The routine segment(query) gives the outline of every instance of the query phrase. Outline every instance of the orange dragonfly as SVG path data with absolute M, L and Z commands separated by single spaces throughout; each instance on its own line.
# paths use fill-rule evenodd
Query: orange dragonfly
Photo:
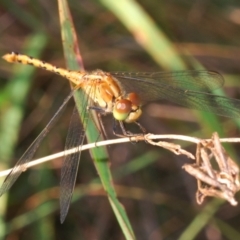
M 112 113 L 114 121 L 119 123 L 121 128 L 122 134 L 116 134 L 122 136 L 131 136 L 131 134 L 125 130 L 124 123 L 136 123 L 140 126 L 137 122 L 142 113 L 142 106 L 149 102 L 164 99 L 180 105 L 195 109 L 206 111 L 222 116 L 236 118 L 240 117 L 240 100 L 215 95 L 210 92 L 215 89 L 222 87 L 224 84 L 224 79 L 220 74 L 210 71 L 194 71 L 160 72 L 135 73 L 121 72 L 109 73 L 99 70 L 90 72 L 82 71 L 74 71 L 56 67 L 50 64 L 28 56 L 12 52 L 3 56 L 3 59 L 11 63 L 18 63 L 30 65 L 50 71 L 60 75 L 75 84 L 74 88 L 66 98 L 63 103 L 47 125 L 38 136 L 18 161 L 4 181 L 0 189 L 0 196 L 10 189 L 22 172 L 26 169 L 34 154 L 44 138 L 55 124 L 69 100 L 70 100 L 76 91 L 82 89 L 85 95 L 81 103 L 82 109 L 81 108 L 82 124 L 80 124 L 79 115 L 75 107 L 70 124 L 65 146 L 65 150 L 80 146 L 78 151 L 73 154 L 66 156 L 61 171 L 60 194 L 60 221 L 64 221 L 68 212 L 75 184 L 77 172 L 81 154 L 81 147 L 86 136 L 85 131 L 91 111 L 89 109 L 98 111 L 101 114 Z

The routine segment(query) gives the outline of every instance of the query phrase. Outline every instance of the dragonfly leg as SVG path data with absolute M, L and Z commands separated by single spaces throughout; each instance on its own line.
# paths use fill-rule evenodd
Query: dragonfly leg
M 117 123 L 119 123 L 121 127 L 121 125 L 120 122 L 122 121 L 116 121 L 118 120 L 113 119 L 113 134 L 118 137 L 126 137 L 127 136 L 127 132 L 123 124 L 122 122 L 122 124 L 121 131 L 122 129 L 122 134 L 119 134 L 117 131 Z
M 138 122 L 136 121 L 134 122 L 137 126 L 138 124 L 139 129 L 141 130 L 143 134 L 146 134 L 146 129 Z M 138 133 L 138 135 L 139 135 L 139 134 Z
M 106 113 L 106 112 L 103 108 L 95 106 L 88 106 L 88 110 L 94 110 L 99 113 L 103 115 L 107 114 Z
M 146 132 L 146 130 L 142 127 L 140 123 L 136 122 L 133 122 L 138 125 L 138 126 L 142 132 L 143 133 L 133 133 L 129 131 L 126 130 L 125 126 L 123 121 L 118 121 L 114 119 L 113 126 L 113 134 L 119 137 L 135 137 L 141 135 L 141 136 L 145 134 Z M 117 130 L 117 123 L 118 123 L 121 129 L 122 133 L 118 133 Z

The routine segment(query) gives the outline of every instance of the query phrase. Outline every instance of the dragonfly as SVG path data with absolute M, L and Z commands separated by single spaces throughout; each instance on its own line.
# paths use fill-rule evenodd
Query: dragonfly
M 125 130 L 125 123 L 137 123 L 143 111 L 142 107 L 148 103 L 163 99 L 185 107 L 213 113 L 217 115 L 233 118 L 240 118 L 240 100 L 216 95 L 211 92 L 224 86 L 224 78 L 218 73 L 213 71 L 199 70 L 194 70 L 170 72 L 105 72 L 101 70 L 96 70 L 91 72 L 83 71 L 75 71 L 57 67 L 53 65 L 37 59 L 24 55 L 13 52 L 4 55 L 3 59 L 11 63 L 18 63 L 35 66 L 57 74 L 67 79 L 74 84 L 74 87 L 46 126 L 22 156 L 5 179 L 0 189 L 0 197 L 8 191 L 23 171 L 27 169 L 29 163 L 44 138 L 55 124 L 65 107 L 76 91 L 82 90 L 84 97 L 80 101 L 82 119 L 80 120 L 78 110 L 74 109 L 69 128 L 65 145 L 65 151 L 79 145 L 79 150 L 70 155 L 66 155 L 61 170 L 60 193 L 60 221 L 63 223 L 67 215 L 75 185 L 79 162 L 81 155 L 81 147 L 86 137 L 86 130 L 92 109 L 96 111 L 101 115 L 109 113 L 113 115 L 113 120 L 120 124 L 122 133 L 120 136 L 129 136 L 132 134 Z

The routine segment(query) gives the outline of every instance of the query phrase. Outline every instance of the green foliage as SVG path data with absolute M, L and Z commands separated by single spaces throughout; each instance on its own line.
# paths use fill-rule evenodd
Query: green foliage
M 59 159 L 43 166 L 39 169 L 30 169 L 20 177 L 9 193 L 1 198 L 0 210 L 3 217 L 0 223 L 1 238 L 35 239 L 116 239 L 133 238 L 132 227 L 137 239 L 207 239 L 210 233 L 230 239 L 237 239 L 239 234 L 238 208 L 212 199 L 203 207 L 196 207 L 194 192 L 196 188 L 195 181 L 181 170 L 181 166 L 187 160 L 161 149 L 155 148 L 144 143 L 129 143 L 108 147 L 109 157 L 99 149 L 92 153 L 93 162 L 87 153 L 82 153 L 77 183 L 69 213 L 63 225 L 59 224 L 59 184 L 61 163 Z M 82 61 L 86 69 L 102 69 L 108 71 L 154 71 L 188 69 L 208 69 L 217 71 L 224 75 L 227 96 L 239 98 L 239 33 L 238 2 L 214 1 L 207 2 L 171 1 L 135 1 L 131 0 L 115 1 L 77 1 L 69 0 L 70 12 L 61 13 L 72 17 L 59 24 L 57 1 L 29 1 L 21 2 L 1 1 L 1 55 L 11 51 L 16 51 L 39 58 L 58 66 L 67 66 L 72 69 L 78 69 L 81 64 L 77 47 L 81 49 Z M 49 120 L 70 90 L 69 83 L 58 76 L 26 66 L 14 65 L 1 61 L 0 118 L 0 140 L 1 170 L 12 167 Z M 208 138 L 214 131 L 218 131 L 221 137 L 237 137 L 239 130 L 239 119 L 219 118 L 209 113 L 199 112 L 169 106 L 166 112 L 165 102 L 151 108 L 145 106 L 141 122 L 148 132 L 163 134 L 173 133 Z M 73 103 L 66 110 L 59 123 L 51 132 L 40 148 L 36 156 L 45 156 L 63 150 Z M 107 133 L 111 139 L 112 125 L 111 118 L 104 117 Z M 232 157 L 240 155 L 237 143 L 236 146 L 228 146 Z M 65 29 L 65 40 L 61 42 L 61 29 Z M 93 142 L 98 139 L 96 133 L 88 138 Z M 71 22 L 73 22 L 78 40 L 74 37 Z M 129 126 L 130 131 L 138 131 L 133 127 Z M 194 147 L 184 145 L 194 152 Z M 120 198 L 121 206 L 115 195 Z M 225 94 L 222 90 L 217 94 Z

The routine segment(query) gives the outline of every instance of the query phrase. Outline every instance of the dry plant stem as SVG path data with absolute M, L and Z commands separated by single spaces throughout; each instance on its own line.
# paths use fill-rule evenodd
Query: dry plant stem
M 199 138 L 182 135 L 167 134 L 163 135 L 146 134 L 146 135 L 135 136 L 130 138 L 129 137 L 125 138 L 120 138 L 109 140 L 102 141 L 100 142 L 87 144 L 82 146 L 81 150 L 87 150 L 91 148 L 103 146 L 108 145 L 117 144 L 126 142 L 139 141 L 145 141 L 151 143 L 149 144 L 158 145 L 154 142 L 152 142 L 149 140 L 161 139 L 180 140 L 194 143 L 198 144 L 202 141 L 211 141 L 211 139 L 207 139 L 203 140 L 199 139 Z M 28 165 L 28 167 L 31 167 L 42 163 L 48 161 L 68 155 L 76 152 L 76 150 L 79 150 L 79 145 L 78 147 L 47 156 L 42 158 L 31 161 Z M 218 139 L 222 142 L 240 142 L 240 138 L 226 138 L 224 139 Z M 1 171 L 0 173 L 0 177 L 2 176 L 6 176 L 8 171 L 8 173 L 9 173 L 11 169 L 9 170 Z M 195 157 L 192 158 L 195 159 Z
M 214 156 L 219 168 L 219 172 L 218 181 L 227 185 L 229 188 L 234 189 L 234 187 L 239 188 L 239 180 L 238 175 L 239 177 L 239 168 L 237 164 L 230 158 L 223 147 L 221 146 L 218 135 L 219 134 L 215 133 L 214 132 L 212 140 L 212 144 L 208 144 L 203 147 L 210 149 L 210 150 Z
M 146 136 L 145 137 L 145 141 L 150 144 L 152 145 L 161 147 L 170 151 L 177 155 L 185 155 L 189 158 L 194 159 L 196 158 L 189 152 L 181 148 L 181 146 L 177 144 L 161 141 L 156 142 L 150 139 Z
M 212 151 L 215 156 L 216 160 L 218 163 L 222 175 L 229 174 L 229 176 L 226 176 L 227 179 L 232 182 L 239 188 L 239 177 L 238 179 L 239 173 L 239 168 L 237 164 L 229 157 L 225 150 L 221 145 L 217 133 L 214 133 L 213 140 L 216 148 L 212 148 Z M 230 177 L 230 179 L 227 178 L 229 177 Z
M 82 146 L 81 151 L 92 148 L 101 146 L 134 141 L 144 141 L 150 144 L 167 149 L 177 155 L 184 155 L 191 159 L 196 160 L 194 164 L 185 164 L 183 167 L 189 174 L 196 178 L 198 189 L 196 195 L 197 202 L 201 204 L 207 196 L 216 197 L 229 201 L 233 205 L 238 204 L 234 198 L 235 193 L 240 190 L 239 175 L 239 167 L 228 155 L 224 148 L 222 147 L 221 142 L 240 142 L 240 138 L 228 139 L 219 139 L 218 134 L 214 133 L 211 139 L 204 139 L 202 140 L 197 138 L 181 135 L 159 135 L 149 134 L 136 136 L 125 138 L 121 138 L 94 143 L 89 144 Z M 27 165 L 25 170 L 30 167 L 38 164 L 74 153 L 80 149 L 79 147 L 75 148 L 32 161 Z M 164 141 L 153 141 L 157 139 L 181 140 L 184 141 L 192 142 L 197 144 L 196 154 L 196 158 L 189 152 L 181 148 L 180 145 Z M 0 172 L 0 176 L 6 176 L 12 169 Z M 218 169 L 213 167 L 212 160 L 216 162 Z
M 212 140 L 204 140 L 200 141 L 197 145 L 196 158 L 196 164 L 187 164 L 183 166 L 186 171 L 197 179 L 197 183 L 198 189 L 196 195 L 197 202 L 201 204 L 207 196 L 216 197 L 221 198 L 226 200 L 233 205 L 237 205 L 237 202 L 234 198 L 235 193 L 240 190 L 239 177 L 239 168 L 237 164 L 230 158 L 225 150 L 221 145 L 219 137 L 217 133 L 213 133 Z M 217 170 L 212 162 L 215 161 L 217 166 Z

